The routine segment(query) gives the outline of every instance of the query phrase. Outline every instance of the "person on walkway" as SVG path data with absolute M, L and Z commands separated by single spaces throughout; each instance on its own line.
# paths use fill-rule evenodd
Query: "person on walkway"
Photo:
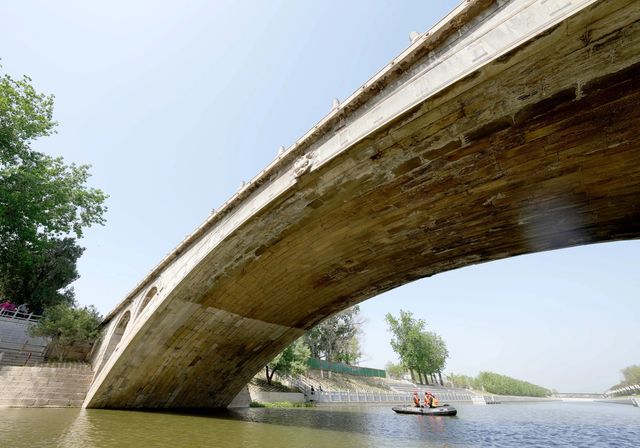
M 20 313 L 28 314 L 29 313 L 29 309 L 27 304 L 25 302 L 17 307 L 17 311 Z
M 15 305 L 8 299 L 7 299 L 0 304 L 0 313 L 5 312 L 3 313 L 7 313 L 14 312 L 16 309 Z

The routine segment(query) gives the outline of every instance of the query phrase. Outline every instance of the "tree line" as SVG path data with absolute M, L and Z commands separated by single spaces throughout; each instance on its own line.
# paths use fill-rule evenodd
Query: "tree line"
M 306 361 L 309 357 L 356 366 L 362 356 L 359 338 L 362 330 L 363 320 L 359 315 L 360 309 L 357 305 L 326 319 L 298 340 L 289 346 L 264 368 L 267 380 L 270 384 L 275 373 L 293 375 L 302 374 L 307 369 Z M 387 366 L 388 375 L 401 378 L 408 372 L 421 383 L 437 382 L 435 374 L 442 384 L 441 372 L 444 368 L 448 354 L 444 340 L 437 334 L 425 330 L 426 324 L 424 320 L 414 318 L 410 312 L 401 311 L 398 319 L 387 313 L 386 319 L 392 334 L 391 346 L 400 357 L 401 364 Z
M 363 321 L 359 314 L 361 309 L 356 305 L 326 319 L 288 347 L 265 366 L 266 379 L 270 385 L 275 372 L 284 375 L 298 375 L 304 373 L 307 368 L 307 359 L 311 357 L 352 365 L 357 364 L 360 360 L 362 355 L 360 347 L 359 336 L 362 329 Z
M 448 374 L 448 381 L 455 387 L 466 388 L 485 391 L 493 394 L 502 395 L 537 397 L 544 397 L 552 395 L 552 391 L 543 387 L 528 382 L 491 372 L 480 372 L 476 378 L 464 375 Z

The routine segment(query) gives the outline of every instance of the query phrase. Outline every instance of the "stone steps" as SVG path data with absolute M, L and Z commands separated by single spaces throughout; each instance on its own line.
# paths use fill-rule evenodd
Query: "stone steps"
M 44 356 L 42 353 L 26 352 L 18 352 L 12 351 L 0 350 L 0 365 L 9 366 L 14 366 L 35 365 L 40 364 L 44 362 Z

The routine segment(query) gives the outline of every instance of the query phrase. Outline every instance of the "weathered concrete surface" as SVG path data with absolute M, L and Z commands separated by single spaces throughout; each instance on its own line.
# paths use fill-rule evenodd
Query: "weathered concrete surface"
M 98 372 L 84 405 L 90 407 L 166 408 L 226 406 L 258 370 L 285 346 L 328 315 L 407 282 L 464 266 L 544 250 L 640 236 L 640 2 L 629 0 L 515 0 L 507 2 L 473 1 L 463 4 L 452 17 L 425 35 L 247 185 L 160 264 L 110 315 L 106 336 L 94 359 Z
M 248 386 L 245 386 L 227 406 L 229 408 L 248 408 L 252 399 L 249 391 Z
M 21 367 L 11 366 L 0 366 L 0 407 L 81 407 L 94 374 L 88 365 L 65 363 L 65 364 Z

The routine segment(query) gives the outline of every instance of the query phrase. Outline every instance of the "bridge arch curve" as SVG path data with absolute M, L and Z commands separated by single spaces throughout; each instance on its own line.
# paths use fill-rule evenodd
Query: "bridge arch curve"
M 106 319 L 116 320 L 129 310 L 130 302 L 156 281 L 164 286 L 152 312 L 142 314 L 120 340 L 122 348 L 96 376 L 84 405 L 91 407 L 225 407 L 250 378 L 288 344 L 329 315 L 405 283 L 457 268 L 528 253 L 599 242 L 640 238 L 640 3 L 629 0 L 570 0 L 561 23 L 550 2 L 472 0 L 460 6 L 462 15 L 416 43 L 402 58 L 379 74 L 242 189 L 172 252 Z M 503 39 L 524 26 L 532 26 L 503 48 L 491 38 L 494 31 Z
M 97 366 L 96 373 L 99 373 L 101 370 L 109 360 L 118 347 L 129 326 L 132 313 L 128 308 L 112 325 L 112 327 L 108 333 L 104 338 L 102 344 L 106 347 L 100 356 L 100 360 Z
M 158 293 L 158 287 L 154 285 L 148 289 L 146 293 L 142 296 L 135 315 L 137 319 L 151 301 L 157 297 Z

